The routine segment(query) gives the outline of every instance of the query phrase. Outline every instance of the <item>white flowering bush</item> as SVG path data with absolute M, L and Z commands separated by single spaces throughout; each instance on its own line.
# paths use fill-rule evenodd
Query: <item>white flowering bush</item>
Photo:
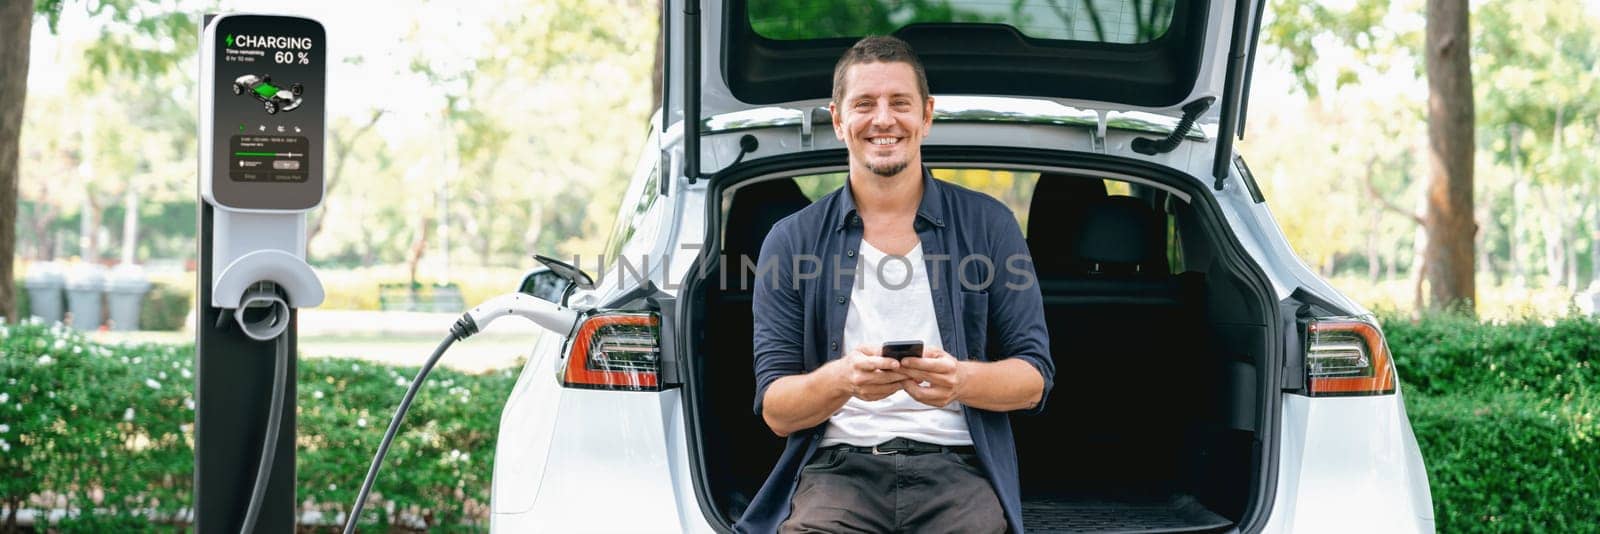
M 173 383 L 172 378 L 193 366 L 193 350 L 151 345 L 115 348 L 94 344 L 69 327 L 28 322 L 0 327 L 0 430 L 0 496 L 9 511 L 22 507 L 41 509 L 75 508 L 91 511 L 72 518 L 69 525 L 86 530 L 118 530 L 133 527 L 131 510 L 173 511 L 189 503 L 193 414 L 186 406 L 193 381 Z M 120 510 L 124 513 L 93 513 L 100 510 Z
M 193 499 L 194 350 L 192 345 L 99 345 L 66 327 L 29 322 L 0 326 L 0 501 L 5 509 L 68 510 L 66 519 L 37 530 L 92 531 L 145 531 L 160 523 L 182 526 Z M 475 376 L 438 368 L 419 395 L 386 461 L 363 521 L 390 530 L 403 514 L 431 529 L 485 529 L 495 433 L 501 405 L 516 380 L 511 369 Z M 416 370 L 345 359 L 300 359 L 298 369 L 297 501 L 305 509 L 322 511 L 329 524 L 348 510 L 392 413 Z

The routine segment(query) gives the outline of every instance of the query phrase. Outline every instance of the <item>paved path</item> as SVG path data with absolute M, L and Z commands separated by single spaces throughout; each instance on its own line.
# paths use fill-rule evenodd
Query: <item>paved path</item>
M 304 358 L 329 357 L 348 357 L 399 365 L 420 366 L 449 331 L 459 314 L 441 313 L 361 311 L 308 309 L 299 311 L 299 354 Z M 542 330 L 528 321 L 510 318 L 494 322 L 484 331 L 454 345 L 441 360 L 440 366 L 468 372 L 479 372 L 516 366 L 519 359 L 527 356 Z M 126 342 L 193 343 L 194 336 L 191 329 L 181 332 L 97 332 L 90 335 L 96 341 L 112 343 Z

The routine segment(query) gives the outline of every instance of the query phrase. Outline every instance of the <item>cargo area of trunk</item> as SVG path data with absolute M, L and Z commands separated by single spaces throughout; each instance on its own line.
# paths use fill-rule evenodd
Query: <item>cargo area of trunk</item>
M 1259 292 L 1233 274 L 1204 228 L 1202 211 L 1161 193 L 1134 188 L 1109 194 L 1099 179 L 1053 176 L 1039 179 L 1033 191 L 1026 233 L 1033 253 L 1057 374 L 1043 414 L 1012 414 L 1022 486 L 1024 522 L 1030 532 L 1209 532 L 1236 529 L 1261 487 L 1263 437 L 1257 428 L 1265 396 L 1259 393 L 1273 311 Z M 751 273 L 737 272 L 740 254 L 754 258 L 771 224 L 811 202 L 789 178 L 744 184 L 723 198 L 724 230 L 720 240 L 728 271 L 715 270 L 701 284 L 688 286 L 693 353 L 688 366 L 693 376 L 703 498 L 724 523 L 736 521 L 775 463 L 785 444 L 752 411 L 754 392 L 751 347 Z M 1081 240 L 1099 230 L 1083 229 L 1083 213 L 1111 214 L 1098 227 L 1160 227 L 1124 240 L 1145 265 L 1086 264 L 1078 255 Z

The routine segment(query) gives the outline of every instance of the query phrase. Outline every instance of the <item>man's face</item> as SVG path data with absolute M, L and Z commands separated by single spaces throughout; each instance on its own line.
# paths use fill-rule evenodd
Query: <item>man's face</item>
M 921 96 L 914 70 L 909 63 L 898 62 L 876 62 L 853 65 L 847 68 L 845 75 L 845 89 L 839 102 L 829 104 L 836 136 L 846 143 L 853 167 L 866 169 L 879 176 L 894 176 L 914 164 L 920 165 L 920 145 L 931 127 L 933 98 Z

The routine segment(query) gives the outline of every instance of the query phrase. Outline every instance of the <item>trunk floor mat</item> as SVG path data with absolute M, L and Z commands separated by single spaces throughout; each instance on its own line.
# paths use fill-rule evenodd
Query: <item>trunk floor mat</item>
M 1233 525 L 1231 521 L 1207 509 L 1191 496 L 1177 495 L 1164 501 L 1156 499 L 1135 501 L 1126 501 L 1043 498 L 1024 500 L 1021 506 L 1024 526 L 1028 532 L 1051 532 L 1160 533 L 1220 530 Z

